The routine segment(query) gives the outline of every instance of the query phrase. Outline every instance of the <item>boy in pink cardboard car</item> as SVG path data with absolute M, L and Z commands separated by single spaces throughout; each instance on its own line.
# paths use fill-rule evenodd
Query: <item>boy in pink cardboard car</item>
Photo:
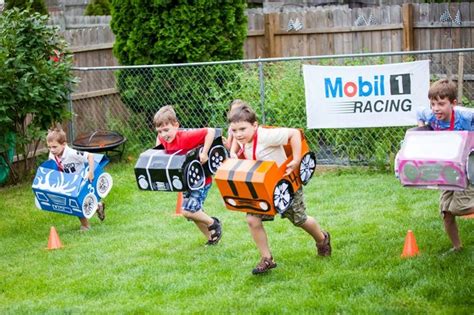
M 395 171 L 402 184 L 408 187 L 433 188 L 442 190 L 439 201 L 439 208 L 444 224 L 445 230 L 452 244 L 451 251 L 460 251 L 462 246 L 455 217 L 474 213 L 474 156 L 472 152 L 474 148 L 474 110 L 457 106 L 457 87 L 455 83 L 449 80 L 444 79 L 434 82 L 427 93 L 430 101 L 431 109 L 421 109 L 417 111 L 418 130 L 408 130 L 400 152 L 397 154 Z M 433 131 L 418 131 L 421 129 Z

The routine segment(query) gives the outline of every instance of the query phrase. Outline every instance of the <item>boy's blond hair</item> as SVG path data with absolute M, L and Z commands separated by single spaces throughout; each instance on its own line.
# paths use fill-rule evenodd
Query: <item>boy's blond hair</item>
M 155 127 L 157 128 L 163 126 L 163 125 L 172 124 L 178 123 L 177 117 L 175 112 L 172 106 L 171 105 L 168 105 L 161 107 L 155 115 L 153 121 Z
M 450 102 L 452 102 L 457 99 L 457 84 L 451 80 L 446 79 L 442 79 L 435 82 L 430 86 L 428 94 L 428 97 L 430 100 L 435 99 L 439 99 L 448 98 Z
M 243 105 L 236 107 L 229 112 L 228 115 L 228 122 L 231 123 L 244 122 L 248 122 L 251 124 L 255 124 L 253 123 L 257 122 L 257 117 L 255 112 L 250 106 L 246 105 Z
M 47 142 L 51 142 L 55 141 L 62 145 L 62 144 L 66 143 L 67 139 L 66 138 L 66 134 L 62 128 L 58 125 L 53 128 L 54 129 L 49 129 L 48 132 L 46 139 Z

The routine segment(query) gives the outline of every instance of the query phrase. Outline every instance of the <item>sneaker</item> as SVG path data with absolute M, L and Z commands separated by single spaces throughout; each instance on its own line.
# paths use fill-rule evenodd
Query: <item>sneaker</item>
M 105 204 L 101 202 L 98 203 L 97 213 L 98 217 L 101 220 L 99 221 L 104 221 L 105 217 Z
M 261 274 L 266 272 L 269 270 L 277 267 L 277 264 L 274 262 L 272 257 L 269 258 L 263 257 L 257 266 L 252 270 L 252 274 L 257 275 L 257 274 Z
M 331 247 L 330 240 L 330 236 L 329 232 L 323 232 L 323 233 L 325 236 L 325 238 L 321 245 L 320 246 L 317 242 L 316 244 L 318 256 L 331 256 L 332 249 Z

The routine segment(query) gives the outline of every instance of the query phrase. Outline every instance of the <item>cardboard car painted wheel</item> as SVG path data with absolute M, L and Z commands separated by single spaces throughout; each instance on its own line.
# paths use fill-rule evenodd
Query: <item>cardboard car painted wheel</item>
M 100 198 L 104 198 L 107 196 L 111 189 L 113 185 L 113 181 L 112 176 L 108 173 L 103 173 L 98 177 L 96 186 L 97 192 Z
M 300 178 L 303 184 L 304 185 L 305 185 L 309 182 L 313 175 L 316 167 L 316 160 L 315 155 L 313 152 L 309 152 L 305 154 L 301 160 L 300 167 Z
M 293 199 L 293 195 L 294 195 L 292 186 L 288 180 L 282 179 L 276 184 L 273 195 L 273 199 L 276 211 L 280 214 L 283 214 L 291 206 Z
M 204 187 L 205 179 L 205 174 L 204 169 L 198 160 L 192 160 L 186 167 L 185 171 L 185 175 L 188 187 L 192 190 L 196 190 L 201 188 Z
M 90 219 L 95 213 L 98 207 L 98 202 L 97 197 L 92 193 L 88 193 L 84 198 L 82 205 L 83 215 L 84 213 L 85 218 Z
M 208 165 L 209 169 L 212 174 L 216 173 L 218 168 L 223 162 L 227 157 L 227 152 L 224 146 L 216 146 L 210 149 L 208 156 L 209 156 Z

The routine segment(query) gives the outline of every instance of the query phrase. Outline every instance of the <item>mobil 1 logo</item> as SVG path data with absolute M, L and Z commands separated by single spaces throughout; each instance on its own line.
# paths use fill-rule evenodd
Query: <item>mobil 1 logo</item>
M 411 83 L 410 74 L 408 73 L 403 73 L 405 74 L 400 74 L 390 75 L 390 89 L 391 95 L 398 95 L 411 94 Z

